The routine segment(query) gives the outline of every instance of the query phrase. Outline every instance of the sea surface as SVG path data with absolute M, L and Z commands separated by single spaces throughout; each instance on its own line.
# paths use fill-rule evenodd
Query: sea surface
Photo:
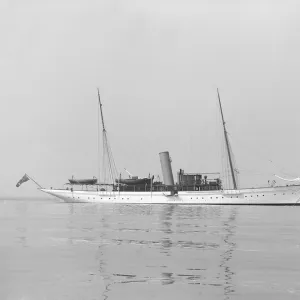
M 103 299 L 165 299 L 300 299 L 300 207 L 242 206 L 192 206 L 158 205 L 67 204 L 54 199 L 21 199 L 17 200 L 0 200 L 0 300 L 28 299 L 41 300 L 78 299 L 82 300 Z

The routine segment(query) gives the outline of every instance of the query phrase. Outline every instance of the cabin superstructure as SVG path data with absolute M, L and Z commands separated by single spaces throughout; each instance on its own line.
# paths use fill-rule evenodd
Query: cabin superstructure
M 220 177 L 219 179 L 220 173 L 186 173 L 181 168 L 177 174 L 177 180 L 178 190 L 181 191 L 202 191 L 221 190 L 222 188 L 222 183 Z M 213 178 L 210 177 L 213 176 Z

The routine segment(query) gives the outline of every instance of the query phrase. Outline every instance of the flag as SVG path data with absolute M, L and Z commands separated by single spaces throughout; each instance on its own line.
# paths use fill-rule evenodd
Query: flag
M 16 187 L 18 187 L 23 183 L 29 180 L 30 179 L 27 175 L 26 173 L 18 182 L 16 185 Z

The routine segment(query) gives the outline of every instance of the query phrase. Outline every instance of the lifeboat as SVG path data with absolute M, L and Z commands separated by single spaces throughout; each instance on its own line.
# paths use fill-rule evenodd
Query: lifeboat
M 72 179 L 69 179 L 70 184 L 79 185 L 95 185 L 97 183 L 97 179 L 96 177 L 84 179 L 75 179 L 73 176 Z

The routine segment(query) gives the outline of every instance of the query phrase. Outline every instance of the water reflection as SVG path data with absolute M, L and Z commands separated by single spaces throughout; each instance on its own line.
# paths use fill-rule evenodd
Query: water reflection
M 174 233 L 172 229 L 172 220 L 174 212 L 174 211 L 176 207 L 175 205 L 165 205 L 162 210 L 162 214 L 160 216 L 160 224 L 161 230 L 164 234 L 163 238 L 160 241 L 161 246 L 160 247 L 160 253 L 164 254 L 167 256 L 171 256 L 171 251 L 173 246 L 172 237 L 173 233 Z M 161 273 L 161 282 L 164 286 L 165 285 L 173 284 L 175 280 L 173 277 L 173 273 L 164 271 L 162 272 Z M 165 266 L 162 267 L 165 268 Z
M 69 245 L 73 246 L 74 245 L 73 238 L 74 234 L 73 234 L 75 226 L 74 222 L 75 208 L 74 206 L 77 204 L 71 203 L 66 204 L 68 205 L 69 216 L 67 225 L 66 226 L 68 230 L 69 234 L 68 235 L 68 241 Z
M 102 215 L 100 220 L 101 228 L 99 236 L 99 243 L 98 250 L 96 253 L 96 259 L 98 262 L 98 270 L 100 274 L 100 278 L 102 279 L 104 286 L 104 290 L 102 294 L 103 299 L 108 299 L 108 295 L 111 289 L 111 287 L 114 283 L 111 277 L 108 272 L 107 267 L 107 262 L 105 258 L 105 251 L 107 247 L 107 243 L 104 242 L 107 240 L 105 229 L 109 228 L 109 224 L 108 223 L 105 215 Z
M 18 223 L 20 223 L 16 226 L 18 243 L 20 243 L 22 247 L 27 247 L 27 235 L 28 237 L 27 222 L 28 204 L 24 201 L 25 202 L 21 201 L 23 202 L 18 202 L 16 206 L 16 210 L 18 217 Z
M 236 248 L 236 244 L 234 241 L 236 226 L 237 207 L 230 207 L 230 214 L 228 219 L 224 221 L 223 225 L 223 229 L 225 233 L 224 237 L 225 249 L 224 253 L 221 256 L 221 262 L 220 266 L 224 272 L 224 292 L 225 300 L 230 299 L 230 295 L 235 292 L 235 287 L 233 283 L 235 272 L 232 271 L 230 267 L 230 262 L 233 256 L 234 251 Z
M 17 237 L 18 241 L 21 245 L 23 247 L 27 247 L 27 228 L 25 227 L 17 227 L 16 230 L 18 231 L 18 235 Z
M 229 299 L 231 294 L 236 290 L 233 283 L 235 274 L 231 269 L 230 263 L 236 247 L 234 240 L 236 225 L 237 207 L 182 207 L 174 205 L 158 205 L 154 207 L 133 205 L 116 205 L 111 207 L 105 206 L 98 207 L 97 226 L 92 231 L 98 235 L 93 237 L 98 245 L 96 254 L 99 276 L 103 285 L 102 299 L 111 298 L 128 284 L 152 284 L 159 283 L 164 286 L 169 285 L 184 284 L 199 285 L 203 287 L 213 287 L 223 293 L 225 299 Z M 87 218 L 94 214 L 96 210 L 86 209 Z M 86 232 L 85 226 L 81 226 L 82 233 Z
M 67 203 L 69 212 L 69 215 L 72 215 L 70 216 L 74 215 L 75 210 L 74 209 L 74 205 L 76 204 L 72 203 Z
M 192 299 L 233 299 L 239 294 L 262 295 L 266 298 L 284 299 L 288 297 L 298 297 L 300 289 L 295 275 L 300 272 L 296 263 L 299 247 L 299 217 L 294 210 L 286 210 L 283 214 L 290 213 L 288 222 L 282 215 L 283 208 L 271 208 L 277 214 L 274 220 L 274 213 L 270 214 L 270 209 L 224 206 L 121 205 L 69 204 L 15 201 L 2 206 L 2 221 L 0 246 L 2 261 L 0 272 L 0 299 L 44 299 L 63 299 L 179 299 L 183 298 Z M 237 255 L 240 261 L 237 266 Z
M 160 241 L 161 246 L 160 248 L 162 253 L 166 254 L 168 256 L 172 255 L 171 254 L 171 249 L 173 245 L 172 239 L 171 238 L 173 233 L 172 228 L 172 219 L 175 207 L 174 205 L 171 205 L 167 206 L 163 206 L 162 214 L 160 216 L 161 229 L 164 234 L 163 238 Z M 165 274 L 169 274 L 167 273 L 162 273 Z

